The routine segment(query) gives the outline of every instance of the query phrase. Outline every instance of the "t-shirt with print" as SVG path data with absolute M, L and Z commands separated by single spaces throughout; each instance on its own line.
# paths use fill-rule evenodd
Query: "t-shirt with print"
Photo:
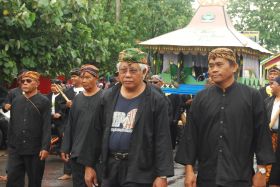
M 123 153 L 128 152 L 131 137 L 135 123 L 135 119 L 139 104 L 141 102 L 142 94 L 132 99 L 127 99 L 125 98 L 120 94 L 117 101 L 114 111 L 111 129 L 110 139 L 109 144 L 109 148 L 111 152 L 121 152 Z

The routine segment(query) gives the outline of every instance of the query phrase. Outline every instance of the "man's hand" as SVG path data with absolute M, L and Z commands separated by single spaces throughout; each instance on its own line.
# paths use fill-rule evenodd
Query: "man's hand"
M 45 160 L 48 156 L 49 152 L 45 150 L 41 150 L 43 151 L 40 151 L 39 155 L 40 159 L 41 160 Z
M 154 181 L 153 183 L 153 187 L 167 187 L 167 179 L 165 178 L 157 177 Z
M 84 177 L 86 185 L 88 186 L 86 187 L 92 187 L 94 184 L 94 186 L 98 186 L 97 177 L 97 175 L 94 169 L 90 167 L 86 166 L 85 169 L 85 177 Z
M 263 174 L 262 174 L 258 172 L 253 176 L 252 182 L 253 180 L 253 187 L 266 187 L 266 178 L 265 176 L 267 175 Z
M 185 170 L 185 179 L 184 183 L 185 187 L 196 187 L 196 175 L 194 173 L 192 165 L 186 165 Z
M 72 104 L 72 101 L 70 100 L 66 102 L 66 106 L 69 108 L 71 108 Z
M 70 157 L 70 155 L 66 153 L 61 152 L 61 158 L 64 162 L 68 162 Z
M 60 118 L 61 116 L 62 115 L 58 113 L 54 113 L 56 114 L 53 114 L 53 118 L 56 119 Z
M 8 111 L 11 109 L 11 104 L 5 104 L 4 107 L 5 110 Z

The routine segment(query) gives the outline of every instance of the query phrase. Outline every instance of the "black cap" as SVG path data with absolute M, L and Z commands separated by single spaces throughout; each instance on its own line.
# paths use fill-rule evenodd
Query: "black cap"
M 59 85 L 63 82 L 61 80 L 57 79 L 52 79 L 51 82 L 51 84 L 59 84 Z
M 80 76 L 80 72 L 81 74 L 80 69 L 81 68 L 75 68 L 71 70 L 70 73 L 71 76 L 74 75 Z

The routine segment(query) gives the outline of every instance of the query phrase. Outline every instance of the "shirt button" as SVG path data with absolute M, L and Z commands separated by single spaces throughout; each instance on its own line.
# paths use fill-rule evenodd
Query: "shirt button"
M 224 136 L 220 135 L 220 139 L 224 138 L 222 137 Z
M 224 108 L 222 105 L 221 109 L 223 110 Z
M 223 121 L 220 121 L 221 124 L 223 124 Z
M 219 151 L 221 154 L 223 152 L 221 148 Z
M 25 139 L 24 141 L 23 139 L 23 143 L 26 143 Z
M 27 131 L 23 130 L 22 129 L 22 133 L 25 133 Z

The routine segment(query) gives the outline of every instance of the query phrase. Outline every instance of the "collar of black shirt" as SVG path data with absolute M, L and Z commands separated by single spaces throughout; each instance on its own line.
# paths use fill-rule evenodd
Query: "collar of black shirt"
M 230 85 L 227 89 L 226 87 L 225 92 L 223 90 L 223 89 L 216 85 L 215 86 L 218 91 L 222 93 L 227 93 L 229 93 L 235 86 L 236 88 L 237 83 L 235 80 L 232 85 Z

